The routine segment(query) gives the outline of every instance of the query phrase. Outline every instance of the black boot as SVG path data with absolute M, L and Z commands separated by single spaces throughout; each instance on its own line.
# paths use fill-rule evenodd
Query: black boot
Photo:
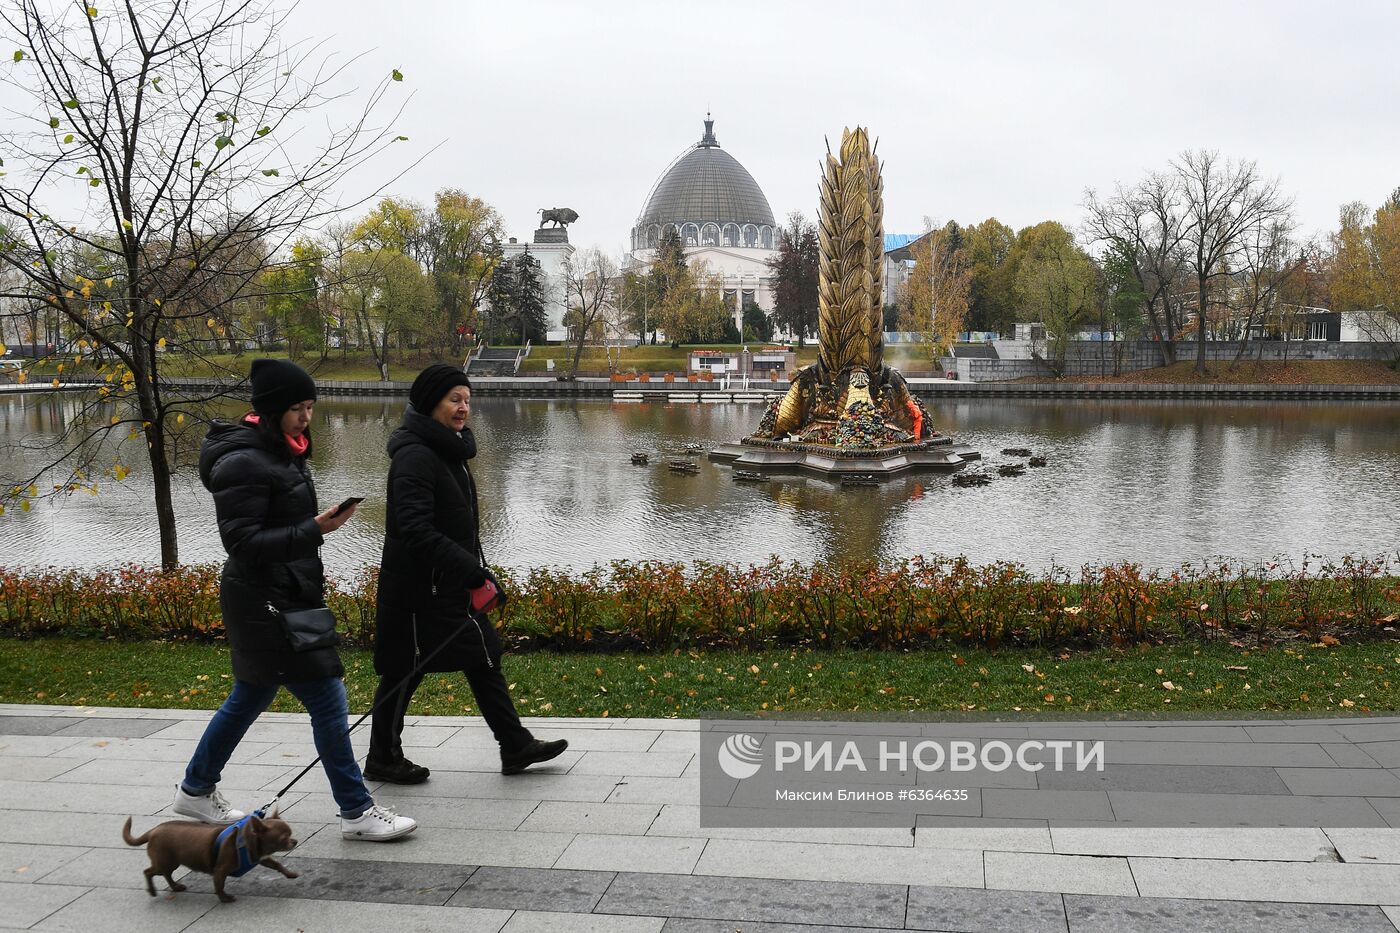
M 371 756 L 366 759 L 363 775 L 366 780 L 381 781 L 395 784 L 408 785 L 422 783 L 428 779 L 430 772 L 428 768 L 417 765 L 403 757 L 386 763 Z
M 562 739 L 545 742 L 533 738 L 527 745 L 517 751 L 508 753 L 503 750 L 501 755 L 502 765 L 501 773 L 507 775 L 521 773 L 530 765 L 550 760 L 562 753 L 568 746 L 567 740 Z

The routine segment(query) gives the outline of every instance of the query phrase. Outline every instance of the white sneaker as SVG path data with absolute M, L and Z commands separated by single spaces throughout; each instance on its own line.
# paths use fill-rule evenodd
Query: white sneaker
M 355 819 L 340 818 L 340 825 L 343 838 L 355 840 L 372 841 L 386 841 L 402 837 L 414 831 L 417 824 L 413 819 L 396 814 L 392 808 L 375 805 Z
M 206 823 L 225 825 L 234 823 L 246 816 L 243 811 L 232 808 L 216 787 L 210 794 L 200 796 L 190 795 L 177 785 L 177 789 L 172 807 L 175 813 Z

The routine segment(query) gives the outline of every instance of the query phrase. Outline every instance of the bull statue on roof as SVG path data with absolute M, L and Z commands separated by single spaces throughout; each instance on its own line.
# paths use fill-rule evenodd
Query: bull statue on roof
M 570 208 L 556 208 L 550 209 L 538 209 L 541 216 L 540 228 L 543 229 L 546 223 L 553 222 L 556 228 L 561 227 L 566 227 L 577 220 L 579 216 L 577 212 Z

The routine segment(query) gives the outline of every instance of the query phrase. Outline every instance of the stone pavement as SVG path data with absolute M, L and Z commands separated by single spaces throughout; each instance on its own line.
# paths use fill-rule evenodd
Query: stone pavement
M 1297 741 L 1279 742 L 1280 733 L 1245 736 L 1262 748 L 1237 766 L 1279 768 L 1296 793 L 1325 795 L 1333 785 L 1363 796 L 1378 814 L 1373 828 L 1178 829 L 1111 826 L 1061 828 L 1034 816 L 997 827 L 944 825 L 909 828 L 701 828 L 699 818 L 699 721 L 565 718 L 529 721 L 537 735 L 569 737 L 570 749 L 557 761 L 520 776 L 501 777 L 494 744 L 479 718 L 413 717 L 404 735 L 410 757 L 434 770 L 430 782 L 415 787 L 373 786 L 378 800 L 420 820 L 419 832 L 396 843 L 374 844 L 341 840 L 324 777 L 317 768 L 288 796 L 284 812 L 302 843 L 284 862 L 303 874 L 292 881 L 263 868 L 228 884 L 238 902 L 218 904 L 204 875 L 187 878 L 191 891 L 150 898 L 144 891 L 145 852 L 122 844 L 120 823 L 133 814 L 138 834 L 161 819 L 209 712 L 0 705 L 0 929 L 208 933 L 221 930 L 596 931 L 691 933 L 912 930 L 1092 933 L 1213 929 L 1286 933 L 1336 930 L 1395 933 L 1400 917 L 1400 810 L 1400 720 L 1309 722 Z M 258 806 L 314 756 L 309 725 L 303 715 L 268 713 L 251 729 L 221 785 L 236 807 Z M 1199 733 L 1190 743 L 1163 742 L 1157 753 L 1166 764 L 1186 754 L 1210 760 L 1210 729 L 1246 726 L 1177 722 Z M 1152 726 L 1133 727 L 1135 753 L 1151 759 Z M 1104 793 L 1046 788 L 1022 793 Z

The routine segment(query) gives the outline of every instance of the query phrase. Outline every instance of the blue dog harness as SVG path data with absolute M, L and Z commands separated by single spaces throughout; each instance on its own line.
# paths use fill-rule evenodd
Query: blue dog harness
M 258 864 L 252 857 L 247 844 L 247 833 L 248 823 L 255 817 L 261 816 L 261 811 L 255 811 L 223 829 L 216 838 L 214 844 L 214 858 L 216 862 L 222 846 L 230 836 L 234 837 L 237 856 L 237 868 L 230 873 L 229 877 L 242 877 Z

